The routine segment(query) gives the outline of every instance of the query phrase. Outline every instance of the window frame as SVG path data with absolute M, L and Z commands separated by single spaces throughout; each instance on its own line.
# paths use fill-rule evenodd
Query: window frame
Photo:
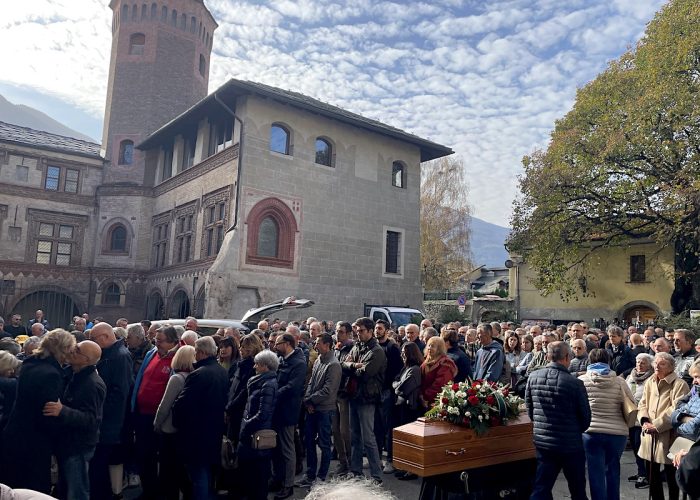
M 261 200 L 252 207 L 248 214 L 246 222 L 247 226 L 246 251 L 246 264 L 279 268 L 293 269 L 295 261 L 296 239 L 298 228 L 296 219 L 291 209 L 280 199 L 271 197 Z M 268 215 L 272 217 L 277 224 L 279 231 L 277 257 L 261 256 L 257 254 L 260 224 Z
M 279 122 L 275 122 L 270 125 L 269 144 L 269 148 L 268 148 L 270 152 L 285 156 L 293 156 L 292 133 L 291 128 L 284 124 Z M 286 135 L 285 139 L 284 152 L 273 148 L 273 132 L 276 128 L 280 130 Z
M 121 299 L 123 294 L 122 287 L 116 282 L 112 281 L 103 286 L 102 297 L 102 301 L 101 305 L 114 307 L 121 306 Z M 116 297 L 116 302 L 111 302 L 107 297 Z M 118 293 L 109 293 L 113 286 L 116 289 Z
M 406 189 L 406 185 L 407 169 L 406 164 L 401 161 L 397 160 L 392 162 L 392 167 L 391 180 L 392 186 L 402 189 Z M 401 172 L 400 181 L 401 185 L 396 184 L 396 174 L 397 172 L 396 167 L 398 166 Z
M 33 261 L 38 264 L 51 265 L 63 267 L 69 267 L 74 264 L 73 259 L 77 233 L 77 229 L 74 224 L 59 222 L 50 222 L 39 220 L 37 234 L 33 236 L 36 238 L 36 249 Z M 60 235 L 63 228 L 70 228 L 70 237 Z M 59 263 L 59 256 L 68 256 L 68 263 Z M 47 227 L 51 228 L 51 234 L 42 234 L 42 230 Z M 39 260 L 39 255 L 47 255 L 47 262 L 43 262 Z M 68 245 L 70 250 L 61 252 L 61 245 Z M 48 251 L 41 249 L 43 243 L 49 245 Z
M 405 254 L 405 230 L 401 228 L 386 226 L 384 226 L 382 233 L 382 276 L 386 277 L 403 279 L 405 272 L 404 258 Z M 389 233 L 394 233 L 399 235 L 396 260 L 397 272 L 391 272 L 387 271 L 387 265 L 389 264 L 388 247 L 388 241 Z
M 134 141 L 130 139 L 125 139 L 119 142 L 118 166 L 129 166 L 133 165 L 134 161 L 135 148 Z M 129 149 L 130 151 L 130 157 L 127 157 Z
M 81 189 L 82 170 L 83 169 L 54 164 L 48 164 L 43 172 L 43 179 L 42 186 L 45 191 L 56 192 L 62 192 L 72 194 L 79 194 Z M 48 184 L 50 180 L 55 180 L 56 184 L 56 188 L 49 188 Z M 75 180 L 68 178 L 69 173 L 75 173 Z M 58 171 L 58 176 L 48 174 L 53 171 Z M 70 189 L 66 189 L 67 185 L 71 186 L 75 185 L 75 190 Z
M 327 166 L 325 167 L 335 168 L 335 148 L 333 142 L 326 137 L 320 136 L 315 139 L 315 151 L 314 162 L 316 165 Z M 319 161 L 319 147 L 318 149 L 319 142 L 325 144 L 327 149 L 327 162 Z
M 131 246 L 131 233 L 130 228 L 123 220 L 112 220 L 105 226 L 106 230 L 104 233 L 102 244 L 101 254 L 108 255 L 129 255 Z M 124 230 L 125 234 L 124 246 L 123 250 L 114 249 L 113 244 L 113 237 L 116 230 L 120 228 Z
M 168 255 L 170 235 L 170 214 L 167 213 L 153 218 L 152 227 L 152 239 L 151 264 L 154 269 L 164 268 L 169 264 L 168 259 Z
M 647 281 L 646 258 L 646 254 L 638 254 L 634 255 L 630 255 L 629 260 L 629 283 L 645 283 L 649 281 Z

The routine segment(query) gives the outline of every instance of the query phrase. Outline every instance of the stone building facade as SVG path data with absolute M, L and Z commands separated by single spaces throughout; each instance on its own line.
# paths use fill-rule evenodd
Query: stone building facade
M 46 313 L 63 319 L 84 310 L 111 320 L 123 315 L 131 319 L 194 316 L 236 318 L 250 308 L 291 294 L 316 301 L 312 314 L 330 318 L 355 318 L 365 302 L 420 306 L 422 301 L 419 270 L 419 209 L 420 163 L 452 153 L 445 147 L 296 93 L 234 78 L 206 96 L 213 33 L 217 25 L 201 0 L 162 0 L 149 5 L 113 0 L 113 41 L 102 146 L 0 123 L 0 242 L 0 315 L 17 310 L 26 315 L 49 298 L 67 304 Z M 48 236 L 51 223 L 59 236 Z

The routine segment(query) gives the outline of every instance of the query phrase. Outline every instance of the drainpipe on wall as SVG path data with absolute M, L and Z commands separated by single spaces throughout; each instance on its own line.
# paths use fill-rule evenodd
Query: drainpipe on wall
M 226 232 L 229 232 L 235 229 L 238 221 L 240 193 L 240 185 L 243 154 L 243 122 L 228 105 L 219 98 L 218 93 L 214 92 L 214 98 L 233 118 L 233 119 L 239 123 L 239 133 L 240 137 L 239 142 L 239 146 L 238 163 L 236 185 L 236 199 L 233 222 Z M 232 135 L 235 131 L 235 127 L 232 133 Z

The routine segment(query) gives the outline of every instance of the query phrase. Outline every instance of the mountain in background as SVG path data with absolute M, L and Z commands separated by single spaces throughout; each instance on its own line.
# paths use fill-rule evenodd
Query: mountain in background
M 0 121 L 51 133 L 83 140 L 95 143 L 95 139 L 80 133 L 60 123 L 44 113 L 26 105 L 12 103 L 0 94 Z
M 470 244 L 474 267 L 484 265 L 487 267 L 504 267 L 504 263 L 508 258 L 508 254 L 504 246 L 507 237 L 511 229 L 483 221 L 475 217 L 471 217 L 471 237 Z

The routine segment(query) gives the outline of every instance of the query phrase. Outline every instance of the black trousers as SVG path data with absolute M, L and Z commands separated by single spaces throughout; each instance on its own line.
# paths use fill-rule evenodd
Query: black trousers
M 156 499 L 159 497 L 158 486 L 158 461 L 159 439 L 153 428 L 154 415 L 149 415 L 134 413 L 135 448 L 137 453 L 137 466 L 139 473 L 142 489 L 142 498 L 145 500 Z
M 652 500 L 665 500 L 662 477 L 661 464 L 646 461 L 649 485 Z M 672 464 L 665 464 L 663 472 L 668 487 L 670 500 L 679 500 L 679 488 L 676 481 L 675 470 Z

